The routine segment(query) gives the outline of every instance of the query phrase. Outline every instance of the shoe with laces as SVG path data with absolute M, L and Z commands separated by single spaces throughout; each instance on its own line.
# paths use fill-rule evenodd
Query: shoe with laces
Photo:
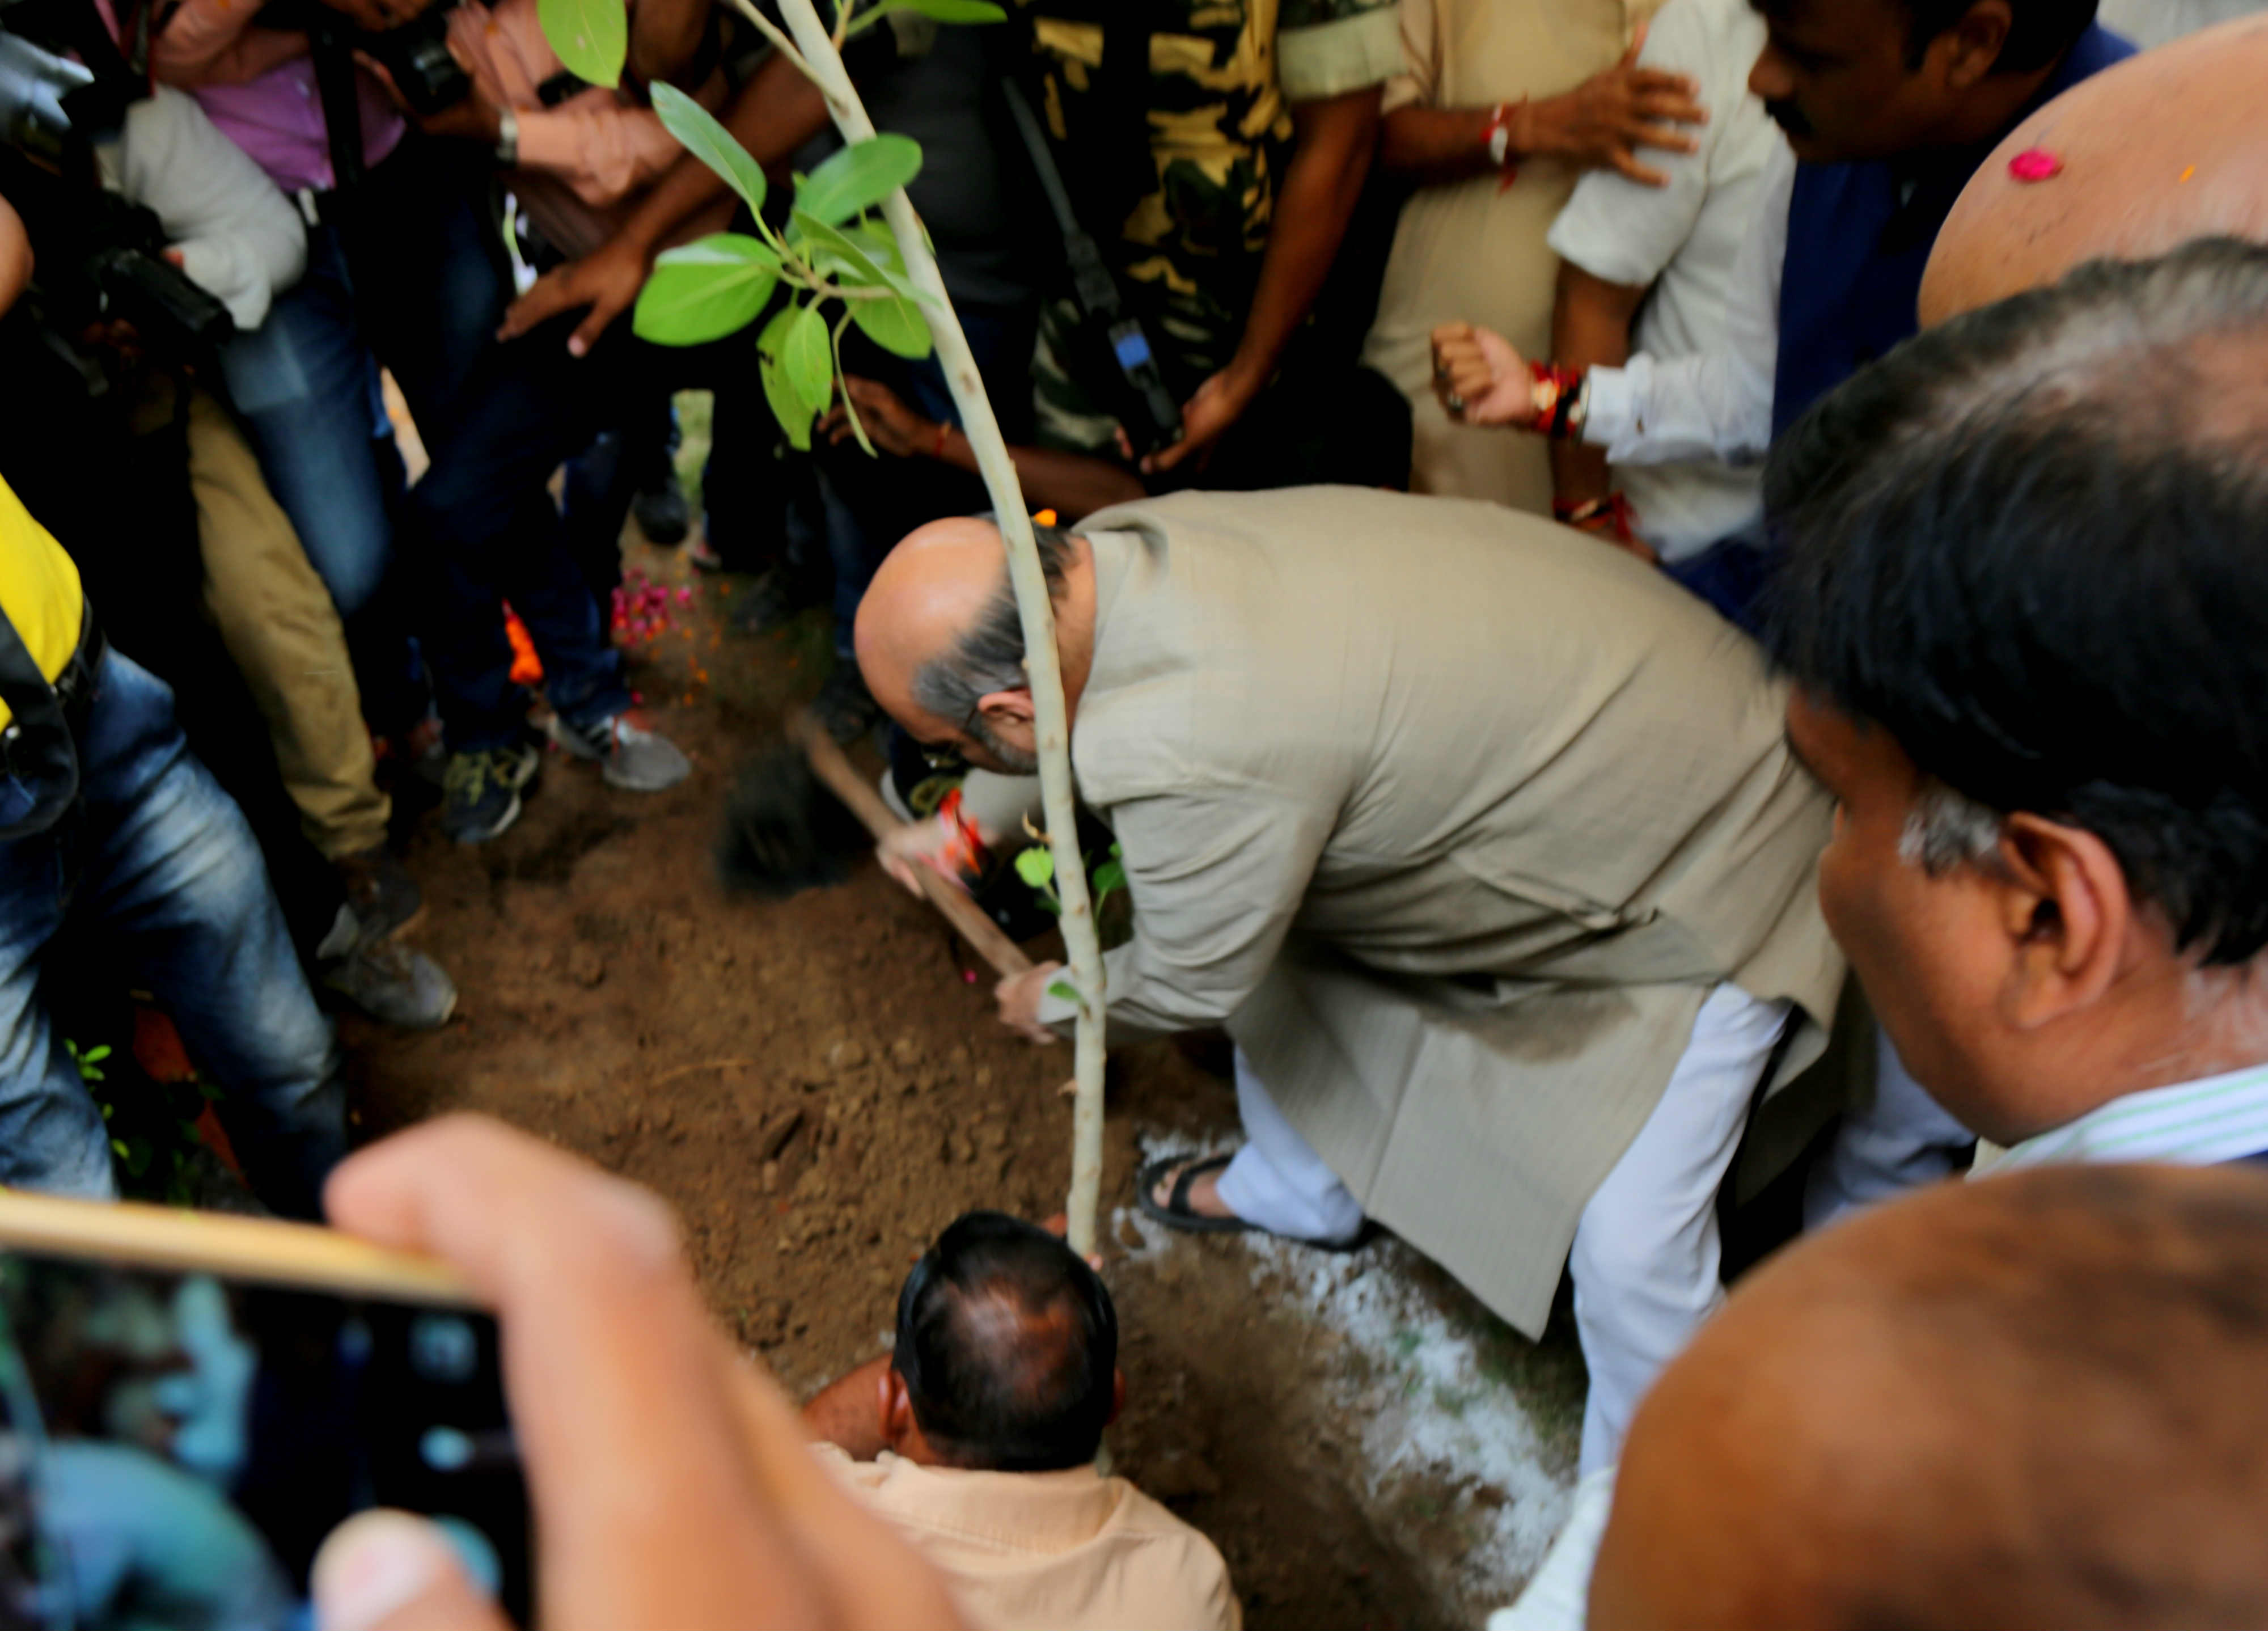
M 453 1013 L 458 993 L 452 979 L 436 963 L 360 918 L 352 904 L 342 904 L 316 956 L 324 985 L 380 1022 L 402 1029 L 431 1030 L 444 1026 Z
M 532 744 L 519 743 L 496 749 L 454 754 L 450 756 L 445 783 L 441 823 L 444 831 L 457 843 L 475 844 L 492 839 L 508 829 L 518 817 L 522 807 L 520 793 L 540 769 L 541 751 Z
M 423 905 L 420 888 L 389 847 L 382 844 L 343 857 L 333 863 L 350 904 L 366 932 L 381 935 L 394 934 L 409 927 L 423 916 Z
M 554 713 L 545 725 L 549 737 L 571 755 L 599 764 L 607 785 L 636 792 L 659 792 L 678 785 L 690 774 L 691 765 L 684 753 L 671 742 L 640 725 L 628 710 L 585 723 L 571 724 Z

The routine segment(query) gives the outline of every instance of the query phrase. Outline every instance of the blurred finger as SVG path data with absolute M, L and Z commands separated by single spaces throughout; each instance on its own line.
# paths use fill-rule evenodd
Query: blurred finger
M 1668 184 L 1668 178 L 1665 173 L 1640 163 L 1626 151 L 1617 151 L 1612 157 L 1612 166 L 1621 174 L 1638 184 L 1660 188 Z
M 492 1121 L 457 1115 L 425 1124 L 357 1154 L 335 1172 L 326 1194 L 328 1211 L 341 1229 L 385 1244 L 437 1254 L 455 1266 L 500 1316 L 506 1384 L 534 1499 L 543 1603 L 574 1605 L 574 1623 L 635 1631 L 746 1623 L 746 1581 L 761 1578 L 782 1624 L 813 1607 L 776 1516 L 749 1498 L 747 1464 L 724 1428 L 732 1415 L 725 1350 L 695 1290 L 670 1214 L 656 1198 Z
M 505 1619 L 472 1583 L 446 1539 L 432 1524 L 401 1512 L 374 1509 L 350 1517 L 327 1539 L 314 1559 L 311 1583 L 318 1631 L 508 1631 Z
M 1646 20 L 1640 20 L 1633 29 L 1631 41 L 1618 65 L 1626 68 L 1635 65 L 1642 51 L 1648 33 L 1649 23 Z

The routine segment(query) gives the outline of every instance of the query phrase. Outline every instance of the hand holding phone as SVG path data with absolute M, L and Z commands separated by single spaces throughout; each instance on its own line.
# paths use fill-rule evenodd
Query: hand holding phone
M 457 1116 L 402 1133 L 355 1156 L 331 1178 L 327 1207 L 339 1229 L 384 1246 L 432 1254 L 455 1267 L 498 1318 L 503 1335 L 503 1372 L 534 1515 L 537 1605 L 544 1631 L 724 1631 L 773 1626 L 937 1631 L 961 1625 L 942 1582 L 908 1546 L 852 1502 L 811 1456 L 796 1413 L 769 1376 L 733 1350 L 703 1310 L 666 1209 L 653 1196 L 491 1121 Z M 431 1531 L 411 1520 L 369 1514 L 343 1526 L 317 1561 L 314 1584 L 320 1631 L 500 1631 L 505 1622 L 473 1589 Z

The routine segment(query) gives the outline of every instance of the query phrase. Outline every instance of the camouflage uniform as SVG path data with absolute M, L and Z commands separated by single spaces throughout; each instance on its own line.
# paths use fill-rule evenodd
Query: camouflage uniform
M 1081 212 L 1135 200 L 1117 225 L 1089 218 L 1130 310 L 1144 320 L 1168 387 L 1180 401 L 1230 360 L 1241 337 L 1270 230 L 1278 177 L 1292 150 L 1291 103 L 1330 98 L 1384 83 L 1403 68 L 1395 0 L 1020 0 L 1031 37 L 1040 111 Z M 1035 373 L 1041 442 L 1079 451 L 1111 451 L 1116 420 L 1072 376 L 1078 309 L 1068 299 L 1042 306 Z M 1107 26 L 1114 49 L 1123 30 L 1147 33 L 1146 70 L 1135 88 L 1147 122 L 1146 154 L 1135 153 L 1131 185 L 1123 172 L 1098 188 L 1083 171 L 1096 145 L 1080 116 L 1110 122 L 1111 110 L 1093 107 L 1104 67 Z

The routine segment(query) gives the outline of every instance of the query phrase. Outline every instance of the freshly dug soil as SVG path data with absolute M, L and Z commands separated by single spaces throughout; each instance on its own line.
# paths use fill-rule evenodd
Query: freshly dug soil
M 409 852 L 430 909 L 414 940 L 450 969 L 463 993 L 459 1017 L 441 1033 L 413 1036 L 350 1022 L 359 1132 L 366 1137 L 460 1107 L 502 1116 L 662 1192 L 680 1209 L 701 1281 L 719 1319 L 805 1394 L 886 1345 L 899 1281 L 927 1241 L 963 1210 L 993 1207 L 1038 1219 L 1062 1209 L 1070 1146 L 1069 1049 L 1025 1044 L 994 1022 L 990 980 L 932 912 L 861 860 L 847 883 L 775 902 L 726 897 L 711 862 L 718 814 L 732 775 L 776 730 L 780 705 L 815 690 L 828 659 L 818 624 L 757 639 L 723 631 L 731 585 L 697 582 L 674 557 L 639 548 L 633 560 L 672 589 L 673 609 L 633 665 L 655 722 L 695 757 L 691 781 L 657 797 L 608 790 L 590 767 L 551 755 L 517 827 L 477 850 L 451 846 L 425 824 Z M 1366 1516 L 1349 1450 L 1363 1427 L 1311 1383 L 1325 1335 L 1260 1295 L 1225 1243 L 1164 1266 L 1131 1264 L 1114 1235 L 1108 1273 L 1120 1301 L 1130 1408 L 1111 1439 L 1117 1466 L 1211 1534 L 1229 1560 L 1253 1627 L 1414 1627 L 1464 1620 L 1469 1608 L 1428 1597 L 1427 1571 L 1381 1538 Z M 1214 1130 L 1234 1121 L 1231 1089 L 1170 1046 L 1154 1044 L 1114 1058 L 1105 1207 L 1127 1204 L 1138 1125 Z

